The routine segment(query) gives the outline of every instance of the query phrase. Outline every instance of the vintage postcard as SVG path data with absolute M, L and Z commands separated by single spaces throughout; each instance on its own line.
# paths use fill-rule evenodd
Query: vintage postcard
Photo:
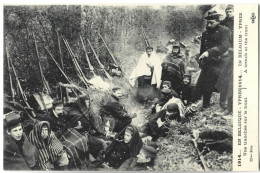
M 3 171 L 27 171 L 140 171 L 259 171 L 258 118 L 258 59 L 259 17 L 257 4 L 97 4 L 23 5 L 12 5 L 4 4 L 3 9 L 3 112 Z

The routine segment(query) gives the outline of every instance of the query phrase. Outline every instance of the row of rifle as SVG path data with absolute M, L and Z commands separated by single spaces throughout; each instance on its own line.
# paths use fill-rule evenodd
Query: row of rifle
M 74 84 L 72 80 L 68 77 L 64 71 L 63 59 L 61 49 L 60 37 L 61 37 L 70 56 L 78 76 L 80 80 L 86 88 L 92 87 L 82 70 L 78 62 L 78 58 L 73 52 L 68 42 L 64 36 L 59 36 L 57 31 L 60 59 L 60 63 L 58 63 L 56 59 L 50 51 L 48 47 L 44 46 L 45 49 L 49 56 L 55 64 L 63 76 L 70 85 L 73 86 L 72 92 L 77 96 L 81 93 L 82 95 L 82 88 Z M 8 48 L 8 44 L 6 41 L 5 48 L 6 52 L 8 69 L 12 100 L 15 101 L 17 92 L 16 92 L 11 74 L 13 74 L 17 85 L 18 91 L 21 95 L 23 101 L 27 109 L 30 110 L 29 115 L 30 118 L 36 117 L 36 116 L 33 110 L 30 106 L 26 95 L 22 87 L 18 76 L 12 60 L 10 57 Z M 43 92 L 49 95 L 53 95 L 52 94 L 49 84 L 44 75 L 41 62 L 36 39 L 34 32 L 33 34 L 34 43 L 38 65 L 38 67 L 40 72 L 41 80 L 43 87 Z M 89 46 L 101 69 L 104 73 L 108 79 L 112 80 L 112 78 L 103 65 L 100 60 L 98 56 L 89 39 L 87 39 Z M 86 48 L 83 38 L 79 36 L 85 55 L 91 73 L 95 76 L 94 68 L 91 63 L 88 54 L 89 53 Z M 105 46 L 115 65 L 119 67 L 119 65 L 116 60 L 111 51 L 105 42 L 102 36 L 98 32 L 98 34 Z M 121 77 L 124 77 L 123 73 Z

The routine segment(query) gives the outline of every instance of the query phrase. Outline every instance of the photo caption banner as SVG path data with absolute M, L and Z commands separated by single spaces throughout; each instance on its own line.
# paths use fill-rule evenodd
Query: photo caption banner
M 259 162 L 258 153 L 258 48 L 258 4 L 236 4 L 234 10 L 234 68 L 233 109 L 233 171 L 257 171 Z

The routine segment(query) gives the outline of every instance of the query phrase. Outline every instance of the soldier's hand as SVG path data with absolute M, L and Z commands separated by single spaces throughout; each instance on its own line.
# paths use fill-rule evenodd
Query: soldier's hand
M 209 53 L 206 51 L 199 57 L 199 61 L 200 60 L 206 57 L 209 57 Z

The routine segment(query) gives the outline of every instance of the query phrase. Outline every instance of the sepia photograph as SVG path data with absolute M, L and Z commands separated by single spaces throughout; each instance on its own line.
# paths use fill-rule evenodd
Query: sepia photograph
M 35 170 L 56 171 L 192 171 L 233 171 L 233 109 L 234 41 L 234 4 L 230 4 L 128 5 L 118 4 L 104 5 L 99 4 L 51 5 L 7 5 L 3 5 L 3 101 L 4 120 L 3 143 L 3 169 L 21 171 Z

